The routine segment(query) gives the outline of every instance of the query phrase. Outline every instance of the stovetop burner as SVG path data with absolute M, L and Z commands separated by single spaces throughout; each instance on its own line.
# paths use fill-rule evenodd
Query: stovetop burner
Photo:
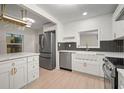
M 124 58 L 119 58 L 107 57 L 108 60 L 117 68 L 119 68 L 124 69 Z

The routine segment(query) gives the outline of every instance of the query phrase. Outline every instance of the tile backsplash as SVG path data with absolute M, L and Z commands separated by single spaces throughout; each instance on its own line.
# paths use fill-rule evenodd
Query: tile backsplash
M 124 40 L 114 40 L 112 41 L 100 41 L 100 48 L 90 48 L 89 51 L 97 51 L 110 52 L 124 52 Z M 63 42 L 65 43 L 59 42 L 58 45 L 58 50 L 76 50 L 83 51 L 87 49 L 85 48 L 76 48 L 76 42 Z

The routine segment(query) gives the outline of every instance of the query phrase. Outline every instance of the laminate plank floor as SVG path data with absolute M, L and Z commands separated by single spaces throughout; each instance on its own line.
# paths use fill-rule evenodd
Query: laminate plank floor
M 40 69 L 40 77 L 36 80 L 32 82 L 24 87 L 26 89 L 103 89 L 104 87 L 104 83 L 103 78 L 101 78 L 94 76 L 82 73 L 76 72 L 72 72 L 64 70 L 58 69 L 52 70 L 52 71 L 41 68 Z

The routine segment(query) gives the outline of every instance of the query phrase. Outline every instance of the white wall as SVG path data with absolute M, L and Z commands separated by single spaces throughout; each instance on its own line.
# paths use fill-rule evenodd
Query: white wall
M 99 29 L 100 31 L 100 40 L 112 40 L 112 14 L 106 14 L 108 15 L 104 15 L 88 19 L 84 20 L 76 21 L 69 23 L 64 24 L 63 36 L 74 36 L 78 33 L 76 32 L 85 31 L 86 31 L 94 29 Z
M 24 35 L 24 52 L 36 52 L 36 45 L 35 42 L 36 44 L 35 39 L 35 31 L 30 30 L 32 29 L 27 29 L 23 30 L 18 27 L 12 25 L 4 24 L 0 24 L 0 54 L 2 54 L 6 53 L 6 33 L 11 33 L 20 34 Z
M 36 43 L 35 41 L 36 47 L 36 52 L 39 53 L 39 35 L 43 33 L 43 29 L 41 29 L 41 30 L 36 32 L 36 38 L 35 36 Z

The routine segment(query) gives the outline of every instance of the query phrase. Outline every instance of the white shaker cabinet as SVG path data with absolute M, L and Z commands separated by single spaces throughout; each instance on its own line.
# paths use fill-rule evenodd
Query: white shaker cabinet
M 1 81 L 0 85 L 0 88 L 4 89 L 15 88 L 20 88 L 24 86 L 27 82 L 27 67 L 26 58 L 22 58 L 20 59 L 10 60 L 5 62 L 4 64 L 0 64 L 0 83 Z
M 97 62 L 90 60 L 88 61 L 86 61 L 86 65 L 87 63 L 86 68 L 87 69 L 86 73 L 94 75 L 99 76 L 99 64 Z
M 32 81 L 33 81 L 39 77 L 39 57 L 37 54 L 36 56 L 32 55 L 33 56 L 23 56 L 18 58 L 17 56 L 17 59 L 14 55 L 14 58 L 8 59 L 1 61 L 0 62 L 0 89 L 15 89 L 22 88 L 27 84 Z M 6 58 L 8 58 L 7 56 Z M 10 58 L 10 55 L 9 56 Z
M 72 54 L 72 69 L 73 71 L 77 71 L 89 74 L 98 76 L 103 77 L 104 76 L 102 70 L 102 64 L 103 64 L 102 60 L 102 56 L 100 55 L 92 54 L 94 55 L 90 54 L 86 54 L 80 53 L 81 54 L 76 53 L 74 54 Z
M 32 57 L 28 57 L 28 83 L 29 83 L 33 81 L 39 77 L 39 56 L 30 56 Z
M 11 74 L 13 74 L 12 70 L 13 70 L 11 65 L 12 65 L 11 61 L 10 63 L 2 64 L 0 64 L 0 89 L 8 89 L 13 88 L 13 75 Z
M 25 85 L 26 85 L 27 81 L 27 63 L 26 58 L 21 58 L 23 59 L 17 59 L 12 61 L 15 62 L 14 71 L 15 73 L 13 77 L 14 77 L 13 85 L 14 87 L 13 86 L 14 90 L 16 87 L 16 89 L 21 88 Z
M 118 39 L 124 37 L 124 21 L 113 21 L 113 26 L 112 24 L 113 28 L 112 26 L 113 32 L 113 39 Z
M 117 69 L 118 73 L 118 89 L 124 89 L 124 69 Z
M 124 17 L 124 4 L 120 4 L 120 6 L 119 4 L 115 11 L 112 18 L 112 27 L 113 35 L 113 39 L 119 39 L 123 37 L 124 37 L 124 19 L 123 21 Z

